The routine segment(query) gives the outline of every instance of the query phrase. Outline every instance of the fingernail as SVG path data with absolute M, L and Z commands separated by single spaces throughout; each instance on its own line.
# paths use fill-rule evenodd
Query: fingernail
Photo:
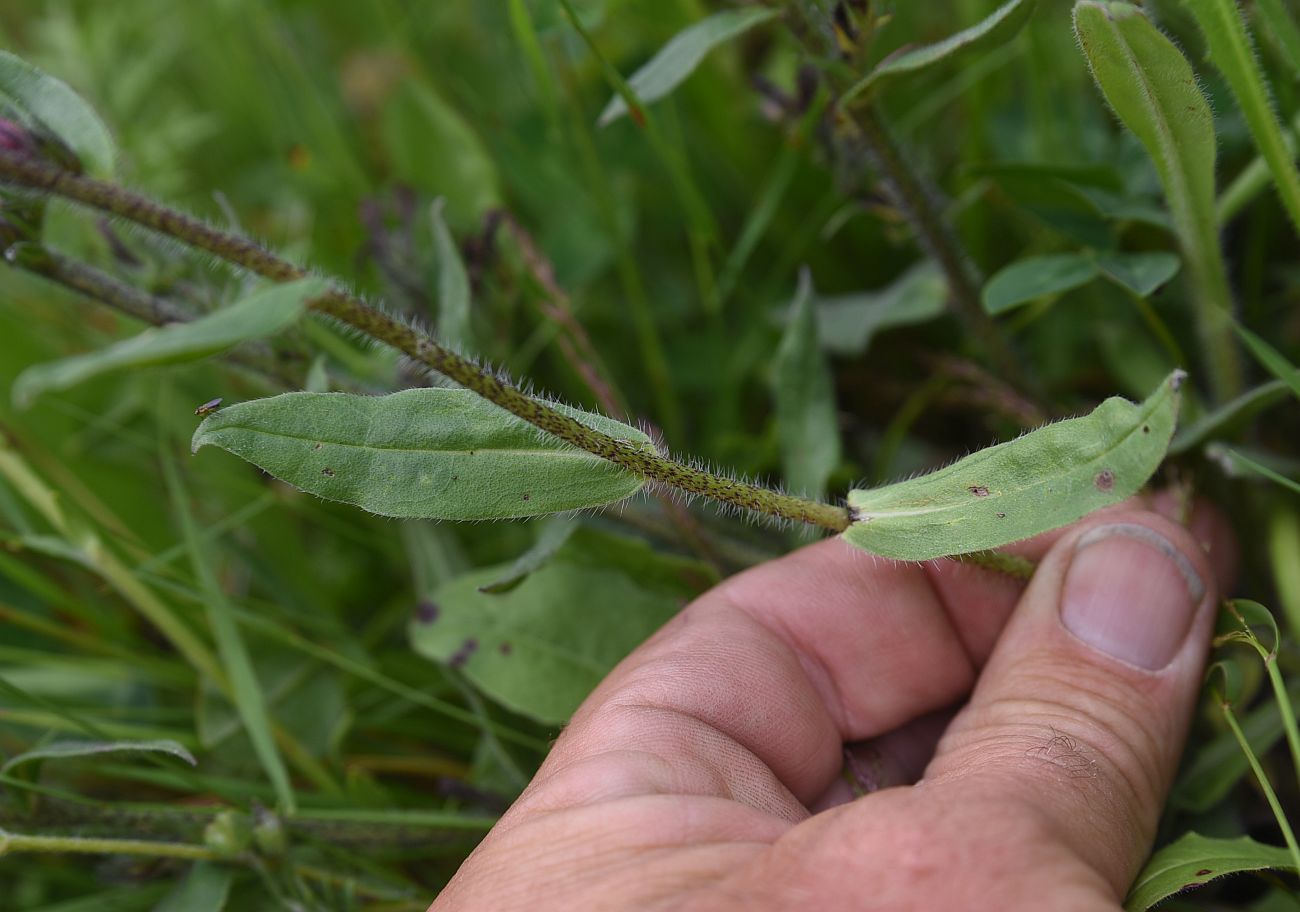
M 1131 523 L 1116 523 L 1095 527 L 1080 537 L 1064 583 L 1060 614 L 1063 625 L 1083 642 L 1113 657 L 1148 670 L 1159 670 L 1170 663 L 1184 642 L 1197 606 L 1205 595 L 1205 585 L 1188 557 L 1162 535 L 1147 526 Z

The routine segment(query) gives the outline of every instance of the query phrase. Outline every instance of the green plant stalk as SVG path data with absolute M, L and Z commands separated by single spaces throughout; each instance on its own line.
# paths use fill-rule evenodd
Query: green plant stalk
M 226 855 L 202 845 L 127 839 L 24 835 L 0 831 L 0 857 L 13 853 L 72 854 L 99 854 L 214 861 L 227 859 Z
M 1280 198 L 1296 229 L 1300 232 L 1300 177 L 1269 98 L 1268 89 L 1251 44 L 1244 20 L 1235 0 L 1183 0 L 1197 22 L 1208 44 L 1211 58 L 1227 80 L 1248 124 L 1256 145 L 1267 164 Z
M 859 105 L 841 113 L 858 133 L 877 169 L 884 178 L 898 208 L 927 252 L 938 264 L 948 283 L 951 303 L 958 315 L 975 335 L 1003 374 L 1019 387 L 1024 388 L 1024 371 L 993 320 L 984 310 L 980 301 L 980 279 L 970 258 L 945 220 L 941 210 L 924 181 L 910 166 L 878 113 L 869 106 Z
M 547 433 L 650 480 L 751 511 L 843 532 L 851 522 L 846 508 L 802 499 L 701 470 L 594 430 L 526 394 L 502 378 L 420 332 L 340 289 L 310 301 L 310 307 L 389 345 Z M 275 282 L 287 282 L 308 276 L 308 272 L 242 236 L 221 231 L 193 217 L 167 207 L 118 186 L 71 173 L 41 161 L 0 150 L 0 179 L 45 191 L 112 214 L 167 235 Z
M 977 566 L 1024 581 L 1031 579 L 1036 569 L 1036 564 L 1027 558 L 1000 550 L 988 550 L 952 556 L 954 561 Z
M 1239 725 L 1229 702 L 1220 696 L 1221 705 L 1225 720 L 1246 757 L 1272 811 L 1296 866 L 1300 871 L 1300 847 L 1297 843 L 1284 810 L 1281 805 L 1273 788 Z
M 1269 34 L 1283 54 L 1288 64 L 1293 68 L 1295 76 L 1300 77 L 1300 29 L 1292 15 L 1283 4 L 1282 0 L 1255 0 L 1255 11 L 1264 26 L 1264 31 Z
M 1246 166 L 1220 194 L 1216 202 L 1216 218 L 1220 227 L 1224 227 L 1268 186 L 1271 178 L 1268 164 L 1262 156 L 1258 156 Z M 1289 156 L 1293 156 L 1295 152 L 1295 134 L 1300 128 L 1300 113 L 1293 120 L 1289 128 L 1283 132 L 1282 137 Z

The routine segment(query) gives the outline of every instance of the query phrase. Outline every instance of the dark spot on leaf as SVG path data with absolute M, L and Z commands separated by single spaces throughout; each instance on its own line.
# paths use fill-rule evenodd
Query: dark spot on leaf
M 1185 890 L 1189 890 L 1198 888 L 1203 886 L 1200 882 L 1192 882 L 1186 883 L 1179 887 L 1180 891 Z
M 1146 434 L 1150 433 L 1150 430 L 1149 425 L 1143 425 L 1142 430 L 1143 433 Z
M 458 650 L 449 658 L 448 663 L 452 668 L 459 668 L 466 664 L 470 657 L 478 649 L 478 641 L 474 638 L 468 638 L 462 644 Z
M 1113 471 L 1109 469 L 1104 469 L 1096 475 L 1094 479 L 1094 485 L 1099 491 L 1108 492 L 1112 490 L 1114 486 L 1115 478 Z
M 526 493 L 522 495 L 522 499 L 525 501 L 529 501 L 530 499 L 530 494 Z
M 333 469 L 329 467 L 324 467 L 321 472 L 322 475 L 328 477 L 334 477 L 336 473 Z
M 468 455 L 472 457 L 476 455 L 474 450 L 470 450 L 469 452 L 468 450 Z
M 1199 870 L 1196 872 L 1197 876 L 1206 876 L 1212 874 L 1212 869 L 1205 868 Z
M 995 514 L 997 518 L 1001 519 L 1006 517 L 1006 514 L 1003 512 L 998 512 Z
M 987 487 L 980 485 L 975 485 L 968 488 L 971 494 L 977 497 L 988 497 L 990 492 Z
M 499 652 L 503 655 L 510 655 L 512 652 L 512 645 L 509 641 L 504 641 L 499 644 Z
M 452 481 L 457 481 L 459 477 L 458 474 L 454 474 L 450 476 Z
M 424 600 L 417 605 L 416 616 L 419 622 L 427 624 L 432 623 L 438 618 L 440 611 L 437 605 L 433 602 L 429 600 Z
M 318 450 L 322 448 L 323 444 L 319 442 L 314 445 L 313 449 Z

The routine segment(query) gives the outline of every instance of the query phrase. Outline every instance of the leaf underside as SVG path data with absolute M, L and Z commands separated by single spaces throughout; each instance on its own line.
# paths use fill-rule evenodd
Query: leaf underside
M 855 521 L 843 535 L 851 543 L 871 553 L 902 560 L 923 560 L 999 547 L 1068 524 L 1097 509 L 1118 502 L 1137 492 L 1157 469 L 1164 456 L 1176 423 L 1183 372 L 1175 371 L 1140 405 L 1117 397 L 1106 400 L 1089 415 L 1048 425 L 1015 440 L 982 450 L 932 474 L 877 489 L 851 491 L 847 500 Z

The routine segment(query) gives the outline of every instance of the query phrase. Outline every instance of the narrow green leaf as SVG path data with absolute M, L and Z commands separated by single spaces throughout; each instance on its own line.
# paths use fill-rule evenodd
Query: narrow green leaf
M 1221 464 L 1227 471 L 1230 476 L 1238 476 L 1247 473 L 1257 475 L 1291 491 L 1300 493 L 1300 482 L 1287 477 L 1260 462 L 1245 456 L 1241 452 L 1215 444 L 1207 447 L 1206 456 Z
M 296 800 L 287 770 L 276 746 L 262 688 L 230 604 L 216 576 L 188 503 L 188 496 L 170 454 L 165 454 L 162 460 L 164 477 L 175 514 L 179 522 L 218 651 L 230 688 L 229 695 L 239 714 L 257 757 L 275 790 L 280 809 L 289 814 L 296 812 Z
M 1103 276 L 1127 288 L 1140 297 L 1148 297 L 1171 280 L 1179 272 L 1181 261 L 1177 255 L 1166 252 L 1146 252 L 1142 253 L 1106 253 L 1098 255 L 1097 264 Z
M 1079 0 L 1074 7 L 1075 30 L 1096 82 L 1122 123 L 1137 136 L 1154 163 L 1165 192 L 1174 227 L 1191 274 L 1189 286 L 1195 296 L 1198 324 L 1216 392 L 1224 399 L 1241 393 L 1240 366 L 1230 333 L 1231 295 L 1219 241 L 1216 217 L 1215 182 L 1216 139 L 1210 106 L 1187 59 L 1139 8 L 1128 3 Z
M 512 590 L 530 574 L 546 564 L 579 527 L 578 521 L 572 517 L 556 516 L 541 521 L 535 543 L 510 565 L 509 569 L 495 582 L 480 587 L 480 593 L 499 594 Z
M 642 488 L 646 480 L 607 461 L 548 436 L 467 390 L 422 388 L 376 397 L 331 393 L 291 393 L 229 406 L 205 419 L 193 435 L 193 450 L 216 444 L 298 488 L 328 500 L 350 503 L 376 514 L 401 518 L 466 520 L 518 518 L 606 505 L 631 496 Z M 558 410 L 602 432 L 649 448 L 653 445 L 645 433 L 614 420 L 559 405 Z
M 1271 345 L 1259 336 L 1242 326 L 1235 325 L 1235 330 L 1255 359 L 1271 374 L 1288 387 L 1300 399 L 1300 370 Z
M 309 392 L 328 392 L 330 388 L 330 379 L 327 364 L 327 357 L 323 354 L 319 354 L 312 362 L 304 381 L 304 389 Z
M 440 199 L 431 206 L 431 214 L 434 244 L 438 267 L 437 293 L 438 307 L 437 332 L 441 341 L 460 350 L 469 350 L 472 346 L 471 315 L 471 292 L 470 283 L 459 250 L 444 217 L 445 200 Z
M 987 282 L 982 295 L 984 309 L 994 316 L 1045 297 L 1059 295 L 1088 283 L 1098 276 L 1098 265 L 1092 257 L 1082 253 L 1069 253 L 1029 257 L 1011 264 L 999 271 Z
M 864 78 L 851 87 L 843 96 L 842 104 L 853 100 L 864 100 L 902 78 L 940 63 L 958 64 L 965 59 L 982 55 L 1014 38 L 1028 21 L 1035 8 L 1034 0 L 1010 0 L 980 22 L 939 42 L 917 48 L 906 48 L 884 59 Z
M 923 260 L 906 271 L 894 282 L 882 289 L 817 299 L 817 318 L 820 343 L 828 353 L 847 357 L 864 354 L 868 350 L 875 335 L 889 329 L 922 323 L 938 317 L 946 312 L 947 285 L 941 272 L 933 261 Z
M 776 426 L 781 450 L 783 475 L 789 491 L 815 498 L 822 497 L 828 479 L 840 462 L 841 452 L 833 380 L 829 366 L 819 346 L 813 303 L 813 288 L 810 273 L 805 268 L 800 275 L 790 320 L 776 353 L 773 376 Z
M 903 560 L 920 560 L 995 548 L 1068 524 L 1101 507 L 1118 502 L 1137 492 L 1157 469 L 1164 455 L 1176 423 L 1183 373 L 1176 370 L 1140 405 L 1117 397 L 1106 400 L 1089 415 L 1048 425 L 1015 440 L 982 450 L 934 473 L 877 489 L 851 491 L 847 499 L 855 521 L 843 535 L 851 543 L 871 553 Z
M 684 29 L 667 42 L 652 59 L 639 69 L 627 81 L 627 86 L 641 103 L 649 104 L 669 94 L 692 74 L 711 51 L 754 27 L 778 16 L 780 10 L 752 7 L 716 13 Z M 614 96 L 599 117 L 598 124 L 603 127 L 628 113 L 628 105 L 621 96 Z
M 59 138 L 78 158 L 87 172 L 101 178 L 112 178 L 115 169 L 116 149 L 110 132 L 93 108 L 64 82 L 44 72 L 12 53 L 0 50 L 0 100 L 8 100 L 22 113 L 29 115 Z
M 1225 77 L 1245 118 L 1260 154 L 1267 163 L 1280 198 L 1296 229 L 1300 231 L 1300 176 L 1286 142 L 1270 97 L 1270 90 L 1260 69 L 1245 22 L 1235 0 L 1183 0 L 1200 27 L 1208 46 L 1211 60 Z
M 233 868 L 200 862 L 193 865 L 188 875 L 182 880 L 155 906 L 153 912 L 222 912 L 226 905 L 234 878 Z
M 1243 424 L 1256 414 L 1282 400 L 1288 391 L 1287 387 L 1281 380 L 1275 380 L 1251 390 L 1239 397 L 1204 415 L 1192 424 L 1178 431 L 1170 445 L 1169 454 L 1176 455 L 1186 452 Z
M 156 366 L 194 361 L 222 352 L 242 342 L 271 336 L 289 327 L 301 317 L 309 300 L 325 291 L 329 284 L 322 279 L 308 278 L 293 282 L 269 286 L 237 302 L 191 322 L 148 329 L 133 337 L 85 354 L 36 365 L 22 372 L 14 382 L 12 392 L 14 402 L 20 407 L 27 407 L 41 393 L 66 389 L 109 371 Z
M 1260 30 L 1275 43 L 1293 71 L 1293 76 L 1300 77 L 1300 28 L 1292 14 L 1284 5 L 1282 0 L 1255 0 L 1255 12 L 1264 28 Z
M 1138 876 L 1125 902 L 1125 912 L 1142 912 L 1183 891 L 1197 888 L 1217 878 L 1240 872 L 1267 870 L 1293 870 L 1294 866 L 1286 849 L 1261 843 L 1246 837 L 1219 839 L 1202 836 L 1194 832 L 1188 832 L 1174 842 L 1156 852 Z
M 547 723 L 563 723 L 616 663 L 676 613 L 678 609 L 715 580 L 712 570 L 696 561 L 658 553 L 643 541 L 583 529 L 576 531 L 566 544 L 546 563 L 509 592 L 485 595 L 480 588 L 501 578 L 510 565 L 475 570 L 440 587 L 432 596 L 438 610 L 413 620 L 410 632 L 415 651 L 426 657 L 458 669 L 488 696 L 514 711 Z
M 163 739 L 143 741 L 58 741 L 15 755 L 0 767 L 0 775 L 6 774 L 20 765 L 37 760 L 84 757 L 110 753 L 132 753 L 136 752 L 169 754 L 182 760 L 192 766 L 197 766 L 197 760 L 184 746 L 173 740 Z

